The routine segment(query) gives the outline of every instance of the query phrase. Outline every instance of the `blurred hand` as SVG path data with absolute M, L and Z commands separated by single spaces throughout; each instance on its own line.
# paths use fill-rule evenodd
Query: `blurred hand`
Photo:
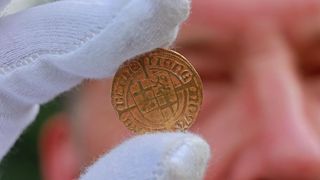
M 40 104 L 47 102 L 62 92 L 66 91 L 80 83 L 85 78 L 101 78 L 112 76 L 115 70 L 123 61 L 156 48 L 168 46 L 175 39 L 179 26 L 188 16 L 190 5 L 189 0 L 89 0 L 70 0 L 66 1 L 59 1 L 31 8 L 12 15 L 2 16 L 0 27 L 0 143 L 0 161 L 24 129 L 37 115 Z M 197 179 L 201 178 L 209 153 L 208 145 L 198 137 L 188 134 L 157 134 L 138 137 L 125 143 L 104 157 L 89 169 L 82 179 L 143 179 L 148 178 L 169 179 Z M 1 1 L 0 6 L 4 15 L 8 14 L 7 1 Z M 139 170 L 142 176 L 137 177 Z

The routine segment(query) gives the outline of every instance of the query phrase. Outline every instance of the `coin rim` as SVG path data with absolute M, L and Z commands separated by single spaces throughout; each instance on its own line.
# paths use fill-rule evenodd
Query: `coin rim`
M 164 130 L 169 132 L 176 131 L 187 131 L 195 122 L 198 117 L 199 113 L 200 112 L 203 100 L 203 85 L 202 80 L 199 74 L 189 60 L 181 54 L 173 50 L 169 49 L 159 48 L 157 48 L 153 50 L 136 56 L 125 61 L 121 64 L 114 75 L 111 90 L 111 103 L 113 107 L 117 113 L 118 118 L 126 128 L 135 133 L 140 134 L 155 132 L 164 132 L 162 131 L 157 130 L 149 131 L 145 131 L 141 132 L 134 129 L 129 128 L 128 126 L 124 124 L 120 117 L 120 115 L 114 103 L 113 104 L 113 99 L 115 83 L 115 77 L 119 75 L 123 66 L 130 61 L 144 57 L 150 54 L 156 53 L 157 54 L 162 52 L 167 53 L 169 52 L 177 56 L 185 61 L 185 64 L 194 72 L 192 72 L 196 78 L 196 80 L 199 85 L 199 89 L 201 98 L 200 97 L 199 104 L 199 108 L 197 112 L 195 114 L 194 118 L 190 123 L 190 124 L 187 128 L 183 129 L 175 129 L 177 130 L 171 129 Z

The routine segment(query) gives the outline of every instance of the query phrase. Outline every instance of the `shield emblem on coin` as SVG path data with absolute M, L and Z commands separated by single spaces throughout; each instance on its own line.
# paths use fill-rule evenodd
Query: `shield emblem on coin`
M 132 131 L 140 133 L 157 131 L 178 130 L 185 130 L 191 126 L 197 116 L 202 100 L 202 84 L 199 76 L 192 66 L 182 55 L 170 50 L 161 49 L 157 49 L 153 51 L 136 57 L 128 61 L 121 65 L 114 78 L 112 89 L 112 103 L 118 113 L 120 120 Z
M 178 101 L 176 93 L 175 93 L 171 77 L 169 73 L 165 71 L 161 71 L 157 70 L 158 71 L 151 71 L 150 75 L 145 79 L 137 81 L 131 86 L 131 93 L 136 104 L 139 110 L 148 121 L 152 121 L 152 123 L 162 123 L 167 121 L 170 117 L 174 117 L 177 110 L 177 101 Z

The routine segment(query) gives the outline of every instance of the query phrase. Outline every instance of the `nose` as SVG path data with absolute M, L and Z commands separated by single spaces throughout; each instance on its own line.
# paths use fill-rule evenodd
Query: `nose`
M 257 130 L 247 146 L 245 146 L 237 159 L 230 179 L 307 179 L 320 179 L 320 142 L 311 123 L 311 119 L 307 118 L 308 110 L 304 92 L 300 81 L 293 65 L 293 59 L 284 43 L 277 41 L 270 43 L 270 38 L 266 46 L 256 48 L 248 54 L 241 77 L 242 77 L 241 92 L 243 96 L 242 102 L 247 108 L 246 118 L 252 120 Z

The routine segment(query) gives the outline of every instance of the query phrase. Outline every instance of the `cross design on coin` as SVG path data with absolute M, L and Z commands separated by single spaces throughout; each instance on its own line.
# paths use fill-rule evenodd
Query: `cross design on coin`
M 185 130 L 191 126 L 197 116 L 202 100 L 202 84 L 199 76 L 189 62 L 182 56 L 174 51 L 162 49 L 156 49 L 156 50 L 146 54 L 137 57 L 124 63 L 117 72 L 114 78 L 112 90 L 112 103 L 118 113 L 120 120 L 132 131 L 140 133 L 155 131 Z

